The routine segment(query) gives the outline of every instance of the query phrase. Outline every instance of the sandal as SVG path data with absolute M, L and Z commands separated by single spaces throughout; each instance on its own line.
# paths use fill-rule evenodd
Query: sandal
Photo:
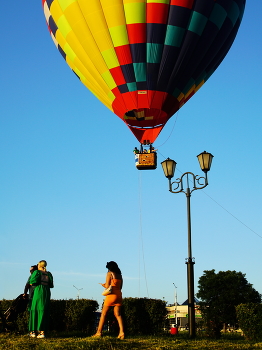
M 29 334 L 30 337 L 36 337 L 36 335 L 34 331 L 31 331 Z
M 45 338 L 44 332 L 42 331 L 41 330 L 37 337 L 38 338 Z
M 91 337 L 94 338 L 98 338 L 102 337 L 102 333 L 101 332 L 97 332 L 96 334 Z

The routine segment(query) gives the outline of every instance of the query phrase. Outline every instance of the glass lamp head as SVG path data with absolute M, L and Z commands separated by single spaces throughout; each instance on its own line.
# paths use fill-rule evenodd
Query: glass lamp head
M 176 164 L 178 164 L 175 161 L 169 158 L 166 159 L 166 160 L 161 163 L 163 170 L 165 176 L 169 179 L 170 179 L 174 176 Z
M 212 162 L 213 156 L 212 154 L 205 151 L 201 153 L 197 156 L 197 157 L 202 171 L 206 173 L 210 170 Z

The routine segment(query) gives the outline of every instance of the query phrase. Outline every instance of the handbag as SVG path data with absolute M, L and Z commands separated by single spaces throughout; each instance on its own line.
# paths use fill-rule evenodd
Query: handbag
M 111 285 L 106 289 L 101 293 L 103 294 L 101 295 L 106 296 L 112 293 L 112 286 Z
M 104 296 L 106 296 L 112 293 L 112 286 L 111 285 L 106 289 L 102 292 L 103 297 Z M 112 273 L 112 279 L 114 277 Z

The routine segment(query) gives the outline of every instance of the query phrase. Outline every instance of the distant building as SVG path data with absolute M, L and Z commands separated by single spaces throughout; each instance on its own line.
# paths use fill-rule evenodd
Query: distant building
M 171 305 L 167 306 L 167 310 L 168 312 L 167 317 L 169 321 L 170 327 L 175 327 L 176 325 L 176 319 L 177 321 L 177 327 L 180 329 L 187 329 L 188 327 L 188 300 L 187 300 L 181 305 Z M 195 317 L 196 323 L 201 320 L 202 320 L 202 316 L 199 307 L 198 302 L 199 302 L 195 297 Z

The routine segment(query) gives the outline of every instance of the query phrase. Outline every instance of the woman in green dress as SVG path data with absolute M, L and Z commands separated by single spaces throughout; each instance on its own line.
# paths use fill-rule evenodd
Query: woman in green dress
M 46 270 L 47 262 L 44 260 L 42 260 L 37 264 L 38 270 L 34 271 L 29 280 L 30 285 L 34 287 L 34 291 L 33 298 L 31 304 L 29 308 L 29 332 L 30 337 L 36 337 L 36 332 L 38 332 L 37 338 L 45 338 L 45 332 L 48 328 L 49 315 L 50 297 L 50 288 L 53 288 L 53 277 L 51 273 Z

